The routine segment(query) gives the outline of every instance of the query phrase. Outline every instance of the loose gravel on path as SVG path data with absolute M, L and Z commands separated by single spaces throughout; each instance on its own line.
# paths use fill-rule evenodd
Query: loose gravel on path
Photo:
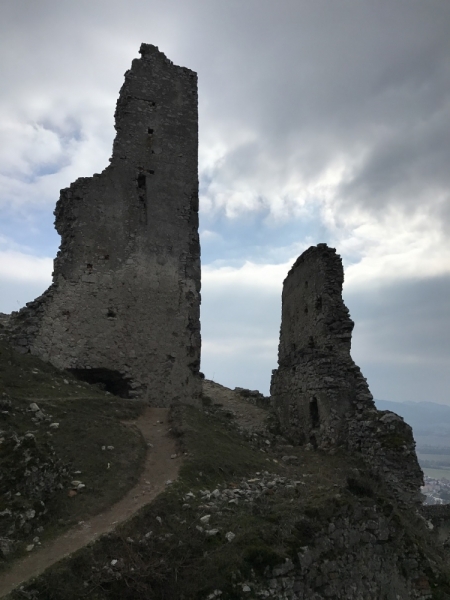
M 128 519 L 139 509 L 150 502 L 165 488 L 167 481 L 173 481 L 177 477 L 181 458 L 173 458 L 176 453 L 174 438 L 169 434 L 168 415 L 168 408 L 149 408 L 135 421 L 127 423 L 131 426 L 136 426 L 141 432 L 148 445 L 148 449 L 144 469 L 137 484 L 118 502 L 109 509 L 79 524 L 62 535 L 35 550 L 27 556 L 13 564 L 9 570 L 2 574 L 0 581 L 0 598 L 5 596 L 22 583 L 42 573 L 45 569 L 106 533 L 110 532 L 120 523 Z

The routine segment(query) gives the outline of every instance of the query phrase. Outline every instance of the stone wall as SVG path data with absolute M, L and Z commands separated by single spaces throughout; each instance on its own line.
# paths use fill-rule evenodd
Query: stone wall
M 420 487 L 423 483 L 423 476 L 417 460 L 411 427 L 394 413 L 377 411 L 365 378 L 350 356 L 351 334 L 354 324 L 342 299 L 342 288 L 344 277 L 342 262 L 336 251 L 324 244 L 307 249 L 296 261 L 284 282 L 282 300 L 282 319 L 279 348 L 279 367 L 272 374 L 271 389 L 272 405 L 278 416 L 283 432 L 292 442 L 333 453 L 340 449 L 361 453 L 373 473 L 388 483 L 398 500 L 408 503 L 421 502 Z
M 141 58 L 134 60 L 122 87 L 115 114 L 116 135 L 110 164 L 101 174 L 79 179 L 62 191 L 54 213 L 56 229 L 61 236 L 61 245 L 54 263 L 53 283 L 43 295 L 11 317 L 12 341 L 23 352 L 31 352 L 61 368 L 70 369 L 89 381 L 102 381 L 122 395 L 145 396 L 152 405 L 165 406 L 178 401 L 194 402 L 200 397 L 201 383 L 198 375 L 200 360 L 200 252 L 198 232 L 198 128 L 197 74 L 188 69 L 174 65 L 154 46 L 143 44 L 140 50 Z
M 406 533 L 404 523 L 399 523 L 394 512 L 387 517 L 377 506 L 366 499 L 366 507 L 362 504 L 343 510 L 336 506 L 335 513 L 329 520 L 328 528 L 318 531 L 312 540 L 297 552 L 296 560 L 286 559 L 284 563 L 266 570 L 266 581 L 251 581 L 251 590 L 256 597 L 296 600 L 324 600 L 328 598 L 351 600 L 429 600 L 440 597 L 434 595 L 430 579 L 439 579 L 439 571 L 434 561 L 427 560 L 422 549 L 412 541 L 411 530 Z M 412 514 L 411 525 L 423 536 L 423 523 Z M 315 528 L 316 524 L 313 519 L 306 518 L 298 524 L 305 529 Z

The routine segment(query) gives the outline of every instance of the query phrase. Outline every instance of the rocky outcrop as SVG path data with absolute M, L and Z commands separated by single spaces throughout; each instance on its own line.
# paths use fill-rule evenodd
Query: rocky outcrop
M 103 382 L 109 390 L 124 396 L 144 396 L 156 407 L 178 402 L 196 402 L 201 392 L 199 373 L 200 355 L 200 252 L 198 232 L 198 122 L 196 73 L 173 64 L 154 46 L 143 44 L 140 50 L 141 58 L 134 60 L 122 87 L 115 114 L 117 132 L 109 165 L 101 174 L 79 179 L 62 192 L 55 211 L 55 226 L 61 237 L 61 245 L 54 264 L 53 283 L 43 295 L 12 316 L 8 325 L 14 346 L 24 352 L 30 352 L 60 368 L 69 369 L 88 382 Z
M 342 262 L 336 251 L 324 244 L 307 249 L 296 261 L 284 282 L 282 301 L 282 318 L 279 348 L 279 365 L 272 375 L 271 389 L 272 405 L 277 414 L 284 434 L 295 443 L 334 453 L 340 448 L 360 453 L 373 474 L 387 482 L 397 499 L 408 504 L 420 502 L 420 486 L 423 482 L 423 475 L 417 461 L 412 430 L 397 414 L 377 411 L 365 378 L 350 356 L 351 336 L 354 324 L 342 299 L 342 288 L 344 277 Z

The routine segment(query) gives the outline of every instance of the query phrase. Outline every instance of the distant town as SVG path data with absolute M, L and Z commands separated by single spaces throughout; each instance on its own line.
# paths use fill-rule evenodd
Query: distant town
M 444 477 L 439 479 L 434 478 L 424 475 L 424 485 L 421 489 L 422 492 L 426 497 L 423 504 L 427 505 L 445 504 L 450 503 L 450 480 Z

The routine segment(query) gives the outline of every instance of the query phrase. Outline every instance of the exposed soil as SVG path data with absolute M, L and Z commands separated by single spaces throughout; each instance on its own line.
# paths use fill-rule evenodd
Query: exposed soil
M 239 427 L 248 431 L 265 431 L 268 414 L 267 410 L 251 403 L 243 398 L 241 394 L 217 383 L 209 380 L 203 380 L 203 394 L 211 399 L 212 405 L 230 411 Z
M 176 453 L 174 438 L 169 434 L 168 417 L 168 409 L 148 407 L 137 420 L 128 422 L 130 426 L 138 428 L 149 445 L 143 470 L 137 483 L 122 499 L 107 510 L 85 521 L 81 521 L 77 526 L 32 552 L 24 558 L 14 563 L 8 571 L 2 574 L 0 585 L 0 597 L 4 597 L 22 583 L 40 574 L 48 567 L 106 533 L 111 531 L 120 523 L 126 520 L 142 507 L 154 499 L 166 486 L 168 480 L 174 480 L 177 476 L 181 458 L 172 459 L 171 456 Z

